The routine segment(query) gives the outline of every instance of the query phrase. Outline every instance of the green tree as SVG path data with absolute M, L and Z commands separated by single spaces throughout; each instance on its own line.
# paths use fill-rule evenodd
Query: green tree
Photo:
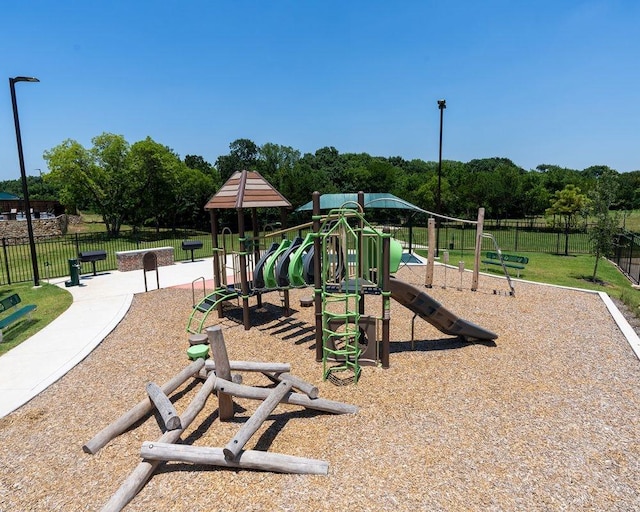
M 210 176 L 213 182 L 216 189 L 218 189 L 222 184 L 219 172 L 215 167 L 205 160 L 202 156 L 196 155 L 185 155 L 184 162 L 188 168 L 198 170 L 204 174 Z
M 215 166 L 220 174 L 221 179 L 224 184 L 235 172 L 245 170 L 255 170 L 259 154 L 259 148 L 254 142 L 248 139 L 237 139 L 229 145 L 230 153 L 227 155 L 219 156 L 216 162 Z
M 137 142 L 131 146 L 129 157 L 129 166 L 131 173 L 137 177 L 138 193 L 137 197 L 138 203 L 135 209 L 131 210 L 133 223 L 137 225 L 152 224 L 158 231 L 161 225 L 171 224 L 177 213 L 176 194 L 178 187 L 180 175 L 187 167 L 171 149 L 148 137 L 144 140 Z
M 571 228 L 575 227 L 578 214 L 589 206 L 590 201 L 586 195 L 581 193 L 581 189 L 572 184 L 568 184 L 561 190 L 556 192 L 551 200 L 551 207 L 546 210 L 546 214 L 560 217 L 564 225 L 565 241 L 564 255 L 568 255 L 568 251 L 569 233 Z
M 612 215 L 611 208 L 615 201 L 619 186 L 618 179 L 618 173 L 608 168 L 598 175 L 594 190 L 591 192 L 592 212 L 595 218 L 595 223 L 590 232 L 590 239 L 592 243 L 592 253 L 595 257 L 595 263 L 592 277 L 592 281 L 596 281 L 598 266 L 601 257 L 608 257 L 613 253 L 614 241 L 614 237 L 617 231 L 619 220 L 617 215 Z
M 93 147 L 89 151 L 76 141 L 68 139 L 61 144 L 45 152 L 43 156 L 50 170 L 44 179 L 60 190 L 60 202 L 73 212 L 78 208 L 90 208 L 101 215 L 108 232 L 113 235 L 117 235 L 124 220 L 136 199 L 139 190 L 136 186 L 136 176 L 130 170 L 126 163 L 130 148 L 123 136 L 105 133 L 92 139 Z

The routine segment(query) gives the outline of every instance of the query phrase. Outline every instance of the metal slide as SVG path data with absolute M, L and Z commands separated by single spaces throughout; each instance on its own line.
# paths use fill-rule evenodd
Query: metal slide
M 445 334 L 461 337 L 465 339 L 488 340 L 497 339 L 498 335 L 475 324 L 458 317 L 418 287 L 391 276 L 390 281 L 391 297 Z

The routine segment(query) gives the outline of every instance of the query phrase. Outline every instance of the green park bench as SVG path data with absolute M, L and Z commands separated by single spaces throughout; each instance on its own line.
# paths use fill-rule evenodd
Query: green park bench
M 9 315 L 0 319 L 0 342 L 3 342 L 3 330 L 16 322 L 26 315 L 30 315 L 37 307 L 36 305 L 26 305 L 20 308 L 17 307 L 21 300 L 18 294 L 12 294 L 0 300 L 0 313 L 10 311 Z
M 482 263 L 489 265 L 498 265 L 517 270 L 517 277 L 520 278 L 520 271 L 525 269 L 525 265 L 529 263 L 529 258 L 524 256 L 515 255 L 493 252 L 486 252 L 486 259 L 482 259 Z

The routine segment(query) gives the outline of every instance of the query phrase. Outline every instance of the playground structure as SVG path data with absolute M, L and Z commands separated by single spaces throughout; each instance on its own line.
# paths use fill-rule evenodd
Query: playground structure
M 358 193 L 358 201 L 350 201 L 322 216 L 320 209 L 320 193 L 314 193 L 312 223 L 269 233 L 271 240 L 282 237 L 280 241 L 272 241 L 268 249 L 261 252 L 256 209 L 257 205 L 281 207 L 282 226 L 286 220 L 284 210 L 288 204 L 275 190 L 273 202 L 248 200 L 246 196 L 252 182 L 261 194 L 270 187 L 258 174 L 244 171 L 234 175 L 208 203 L 206 208 L 211 211 L 214 265 L 214 291 L 196 303 L 186 328 L 190 333 L 200 333 L 205 326 L 208 315 L 215 310 L 220 318 L 224 316 L 223 304 L 232 299 L 241 300 L 243 325 L 246 331 L 251 328 L 250 297 L 256 296 L 258 307 L 262 306 L 262 293 L 279 292 L 285 316 L 290 314 L 289 293 L 290 288 L 313 286 L 315 312 L 316 362 L 323 362 L 323 378 L 338 382 L 359 380 L 361 363 L 389 368 L 390 338 L 390 298 L 394 299 L 414 313 L 414 321 L 418 316 L 445 333 L 465 339 L 494 340 L 498 335 L 458 317 L 420 289 L 390 276 L 398 270 L 402 256 L 402 246 L 391 238 L 388 228 L 381 232 L 367 223 L 364 214 L 364 193 Z M 220 247 L 215 209 L 220 207 L 237 208 L 239 251 L 230 254 L 226 247 L 227 236 Z M 381 296 L 380 316 L 376 318 L 364 314 L 366 295 Z M 243 208 L 249 206 L 252 210 L 253 238 L 246 236 Z M 335 374 L 347 370 L 351 376 L 341 381 Z M 232 270 L 233 282 L 227 282 L 228 270 Z M 225 190 L 232 179 L 237 182 Z M 311 227 L 311 231 L 301 235 Z
M 207 328 L 207 337 L 214 360 L 198 358 L 165 384 L 159 386 L 152 382 L 146 386 L 148 396 L 98 433 L 82 447 L 85 453 L 95 454 L 113 439 L 133 427 L 156 411 L 160 414 L 159 426 L 162 434 L 156 442 L 143 441 L 140 451 L 141 461 L 103 507 L 102 511 L 120 511 L 136 496 L 162 462 L 173 461 L 236 469 L 247 469 L 285 473 L 328 475 L 328 465 L 326 461 L 257 450 L 243 450 L 245 446 L 281 402 L 333 414 L 355 414 L 359 410 L 355 406 L 318 397 L 318 388 L 289 373 L 291 368 L 288 363 L 229 361 L 221 327 Z M 233 397 L 262 401 L 260 405 L 223 448 L 194 446 L 180 443 L 180 438 L 199 415 L 214 392 L 217 396 L 219 421 L 230 421 L 234 419 Z M 193 380 L 202 382 L 200 389 L 180 416 L 169 398 L 171 394 L 186 383 Z M 243 385 L 240 374 L 232 375 L 231 371 L 260 372 L 275 384 L 271 388 Z

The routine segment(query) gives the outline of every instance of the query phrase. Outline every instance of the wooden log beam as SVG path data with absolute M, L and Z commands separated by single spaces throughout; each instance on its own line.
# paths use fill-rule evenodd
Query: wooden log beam
M 291 382 L 294 388 L 306 394 L 308 397 L 314 399 L 319 397 L 319 391 L 316 386 L 289 373 L 276 374 L 264 371 L 262 373 L 274 382 L 287 381 Z
M 290 391 L 293 384 L 289 381 L 282 381 L 273 389 L 248 420 L 241 427 L 235 436 L 226 445 L 223 450 L 224 455 L 227 460 L 235 460 L 251 437 L 261 426 L 275 408 Z
M 95 454 L 103 447 L 113 439 L 124 432 L 146 415 L 150 413 L 153 407 L 151 400 L 147 397 L 97 434 L 89 441 L 83 445 L 83 452 L 91 454 Z M 189 378 L 198 373 L 205 363 L 203 359 L 199 359 L 191 363 L 178 374 L 160 388 L 164 394 L 169 395 L 179 387 Z
M 208 336 L 212 354 L 215 361 L 216 369 L 216 375 L 220 378 L 228 381 L 232 380 L 230 364 L 222 331 L 220 326 L 212 326 L 205 329 Z M 219 416 L 220 421 L 224 421 L 232 419 L 234 415 L 234 407 L 232 397 L 225 393 L 218 390 Z
M 233 361 L 229 361 L 230 371 L 266 372 L 282 373 L 291 371 L 291 365 L 287 363 L 258 362 L 252 361 Z M 209 359 L 205 361 L 205 369 L 210 371 L 216 369 L 215 361 Z
M 328 462 L 322 460 L 305 458 L 281 454 L 250 450 L 240 452 L 239 456 L 234 460 L 227 460 L 221 448 L 162 443 L 144 441 L 140 453 L 144 459 L 165 461 L 180 462 L 236 468 L 268 471 L 282 473 L 328 475 Z
M 102 509 L 102 512 L 119 512 L 133 499 L 142 488 L 151 476 L 161 460 L 142 460 L 127 478 Z M 182 428 L 165 432 L 159 439 L 158 442 L 163 443 L 174 443 L 178 441 L 182 433 L 193 421 L 204 407 L 207 399 L 212 393 L 215 388 L 216 376 L 212 373 L 203 384 L 191 403 L 180 417 Z
M 352 405 L 320 398 L 310 399 L 307 395 L 289 392 L 281 401 L 288 404 L 297 405 L 307 408 L 337 414 L 353 414 L 357 412 L 358 408 Z M 267 398 L 270 392 L 268 388 L 261 388 L 236 384 L 219 378 L 216 382 L 216 390 L 241 398 L 259 400 L 263 400 Z
M 146 387 L 147 394 L 156 407 L 164 423 L 166 430 L 173 430 L 181 428 L 180 418 L 175 408 L 167 396 L 156 383 L 149 382 Z

